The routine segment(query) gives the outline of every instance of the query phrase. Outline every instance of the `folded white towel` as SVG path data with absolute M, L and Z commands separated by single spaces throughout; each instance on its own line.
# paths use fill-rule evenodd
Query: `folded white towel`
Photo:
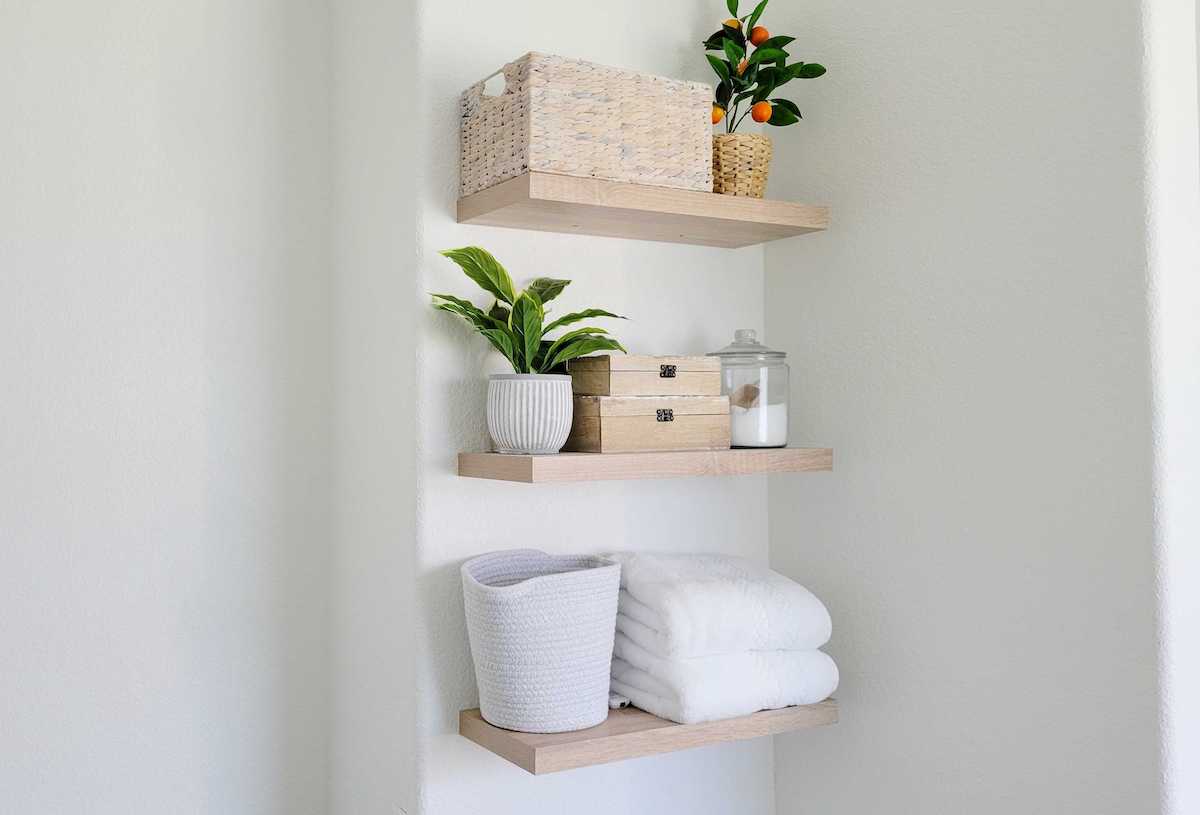
M 663 657 L 684 658 L 751 650 L 813 650 L 827 643 L 831 635 L 831 617 L 822 602 L 805 587 L 771 570 L 742 558 L 713 555 L 678 555 L 635 553 L 619 553 L 606 556 L 621 563 L 621 585 L 618 627 L 639 645 Z
M 664 659 L 656 656 L 618 632 L 615 641 L 611 688 L 613 692 L 629 698 L 634 705 L 657 716 L 681 723 L 694 723 L 746 715 L 760 710 L 815 703 L 828 698 L 838 686 L 838 669 L 832 659 L 821 651 L 755 651 L 679 660 Z

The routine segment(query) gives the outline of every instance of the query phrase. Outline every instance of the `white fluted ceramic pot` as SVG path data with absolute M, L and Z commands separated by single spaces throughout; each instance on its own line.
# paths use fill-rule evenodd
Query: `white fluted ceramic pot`
M 572 423 L 573 405 L 571 378 L 567 375 L 533 374 L 493 374 L 489 380 L 487 411 L 488 430 L 498 453 L 545 455 L 559 452 L 567 440 Z

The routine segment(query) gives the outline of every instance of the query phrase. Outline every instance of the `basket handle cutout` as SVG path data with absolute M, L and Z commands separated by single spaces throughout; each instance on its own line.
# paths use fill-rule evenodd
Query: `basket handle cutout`
M 481 95 L 496 97 L 511 92 L 508 85 L 507 77 L 504 76 L 504 70 L 501 68 L 479 82 Z

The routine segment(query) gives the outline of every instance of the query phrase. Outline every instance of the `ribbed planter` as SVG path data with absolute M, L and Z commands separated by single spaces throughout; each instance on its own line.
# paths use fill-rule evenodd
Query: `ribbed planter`
M 765 192 L 773 150 L 771 140 L 760 134 L 736 133 L 713 135 L 713 189 L 717 194 L 762 198 Z
M 553 454 L 559 452 L 567 440 L 572 425 L 573 409 L 571 377 L 567 375 L 529 374 L 493 374 L 489 381 L 487 408 L 488 427 L 496 452 L 510 454 Z
M 482 717 L 495 726 L 511 730 L 540 733 L 568 732 L 594 726 L 606 720 L 619 586 L 620 564 L 597 556 L 576 555 L 554 556 L 537 550 L 525 549 L 490 553 L 468 560 L 462 567 L 465 614 L 478 687 Z

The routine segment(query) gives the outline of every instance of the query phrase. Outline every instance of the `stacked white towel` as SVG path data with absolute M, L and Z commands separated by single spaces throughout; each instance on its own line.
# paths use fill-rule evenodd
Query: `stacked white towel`
M 741 558 L 711 555 L 671 555 L 620 553 L 607 556 L 621 563 L 621 580 L 612 671 L 612 690 L 655 715 L 687 724 L 749 714 L 758 710 L 816 703 L 832 694 L 838 683 L 837 666 L 819 649 L 832 636 L 829 611 L 809 590 L 777 573 Z

